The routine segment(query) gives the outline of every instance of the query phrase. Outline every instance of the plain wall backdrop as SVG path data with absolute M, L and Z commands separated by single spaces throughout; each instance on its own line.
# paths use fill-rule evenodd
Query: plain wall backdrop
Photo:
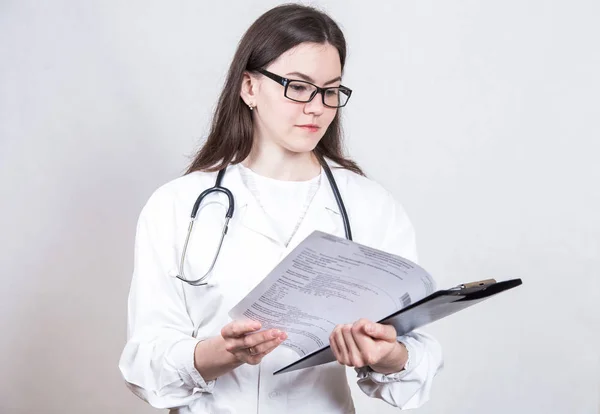
M 599 1 L 510 0 L 501 2 L 408 0 L 359 2 L 338 0 L 313 3 L 330 13 L 344 29 L 350 49 L 344 81 L 355 93 L 343 112 L 348 151 L 371 177 L 390 189 L 406 208 L 416 228 L 421 262 L 444 288 L 470 280 L 522 278 L 525 285 L 429 327 L 443 345 L 446 365 L 434 384 L 432 399 L 419 413 L 540 413 L 589 414 L 598 411 L 600 328 L 600 168 Z M 15 414 L 46 413 L 148 413 L 157 412 L 127 390 L 116 367 L 126 336 L 126 300 L 131 278 L 135 224 L 141 208 L 154 189 L 181 174 L 208 127 L 214 105 L 237 44 L 246 28 L 277 1 L 20 1 L 0 0 L 0 274 L 0 413 Z M 367 398 L 353 385 L 358 413 L 394 411 L 385 403 Z

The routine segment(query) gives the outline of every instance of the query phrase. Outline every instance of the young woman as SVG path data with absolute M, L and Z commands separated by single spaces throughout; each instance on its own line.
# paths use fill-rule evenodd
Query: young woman
M 337 326 L 329 337 L 336 362 L 275 376 L 271 373 L 299 357 L 283 344 L 287 335 L 275 329 L 262 330 L 259 322 L 229 320 L 228 313 L 287 253 L 315 229 L 343 237 L 351 233 L 354 241 L 417 261 L 413 229 L 401 205 L 378 184 L 364 177 L 359 167 L 342 154 L 339 108 L 347 104 L 352 91 L 341 83 L 346 54 L 345 38 L 336 23 L 327 15 L 312 8 L 298 5 L 283 5 L 266 12 L 246 32 L 233 59 L 208 138 L 185 175 L 159 188 L 150 198 L 140 215 L 136 238 L 134 271 L 129 300 L 128 340 L 120 362 L 120 370 L 132 391 L 155 407 L 170 408 L 173 413 L 345 413 L 355 412 L 346 376 L 346 366 L 355 367 L 360 388 L 368 395 L 401 408 L 415 408 L 427 401 L 433 379 L 442 364 L 440 347 L 434 339 L 420 332 L 398 337 L 393 327 L 362 319 Z M 221 186 L 230 189 L 235 208 L 225 238 L 220 240 L 230 199 L 222 193 L 210 193 L 201 202 L 188 240 L 190 213 L 200 193 L 214 186 L 218 176 Z

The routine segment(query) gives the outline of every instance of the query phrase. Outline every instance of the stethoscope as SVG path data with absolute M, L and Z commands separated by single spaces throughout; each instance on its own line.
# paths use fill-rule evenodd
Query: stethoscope
M 179 272 L 176 278 L 193 286 L 199 286 L 208 285 L 205 281 L 209 276 L 214 267 L 221 250 L 224 238 L 227 233 L 229 221 L 233 216 L 235 204 L 233 195 L 230 190 L 221 185 L 226 169 L 224 168 L 218 172 L 215 184 L 214 186 L 203 191 L 198 197 L 194 205 L 191 213 L 191 217 L 179 265 Z M 222 232 L 216 253 L 208 270 L 201 278 L 194 280 L 187 280 L 184 273 L 184 263 L 188 245 L 198 210 L 204 198 L 213 193 L 222 193 L 226 195 L 228 199 L 228 207 Z M 344 227 L 346 239 L 352 240 L 351 229 L 346 210 L 334 177 L 329 167 L 325 161 L 320 158 L 320 163 L 326 175 L 340 212 Z

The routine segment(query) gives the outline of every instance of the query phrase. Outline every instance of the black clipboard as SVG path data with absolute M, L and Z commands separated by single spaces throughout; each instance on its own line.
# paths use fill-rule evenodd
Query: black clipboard
M 447 290 L 439 290 L 420 300 L 378 321 L 379 323 L 393 325 L 399 336 L 409 333 L 413 330 L 438 320 L 483 301 L 497 294 L 516 287 L 522 284 L 521 279 L 514 279 L 500 282 L 490 279 L 482 281 L 463 284 Z M 274 372 L 274 375 L 336 361 L 329 345 L 327 345 Z

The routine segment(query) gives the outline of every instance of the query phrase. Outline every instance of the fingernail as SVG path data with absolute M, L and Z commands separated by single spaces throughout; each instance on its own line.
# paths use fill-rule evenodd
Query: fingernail
M 276 329 L 272 331 L 271 334 L 272 337 L 275 338 L 279 336 L 280 332 L 280 331 Z

